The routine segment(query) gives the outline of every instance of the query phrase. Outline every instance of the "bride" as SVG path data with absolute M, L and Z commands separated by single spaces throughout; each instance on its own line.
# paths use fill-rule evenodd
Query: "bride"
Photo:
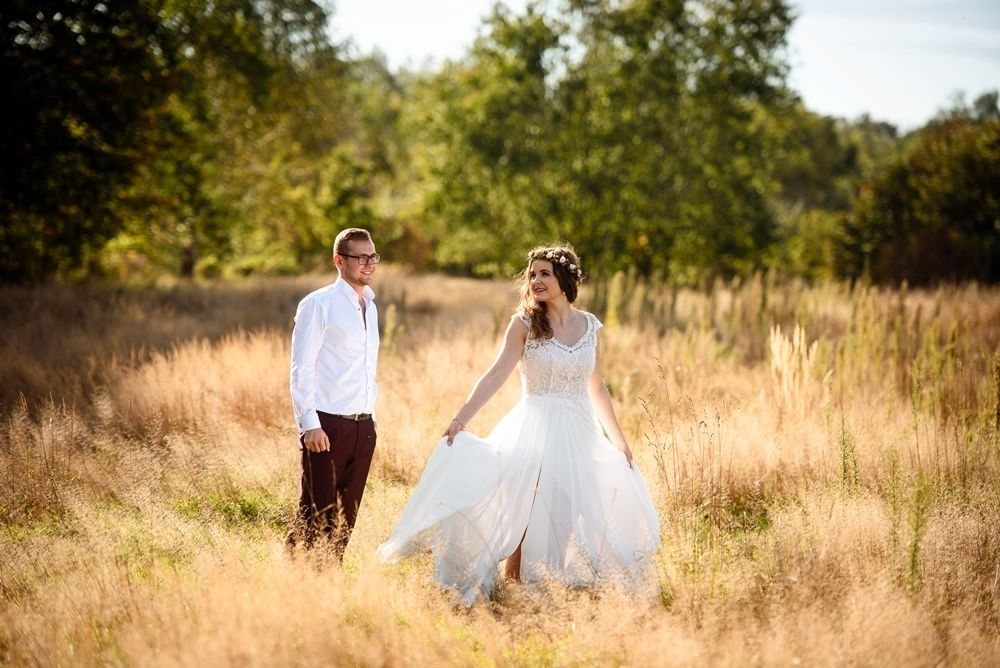
M 583 274 L 578 257 L 569 245 L 536 248 L 529 253 L 517 312 L 508 325 L 500 352 L 442 435 L 392 534 L 376 551 L 381 560 L 388 563 L 429 550 L 435 559 L 435 578 L 442 587 L 456 590 L 466 605 L 491 593 L 505 559 L 507 578 L 531 581 L 549 577 L 570 585 L 591 585 L 610 580 L 638 584 L 654 576 L 652 557 L 659 544 L 659 524 L 646 484 L 633 463 L 632 454 L 616 417 L 601 373 L 597 331 L 603 326 L 594 315 L 572 308 Z M 466 431 L 466 425 L 500 388 L 517 365 L 522 380 L 522 398 L 484 440 Z

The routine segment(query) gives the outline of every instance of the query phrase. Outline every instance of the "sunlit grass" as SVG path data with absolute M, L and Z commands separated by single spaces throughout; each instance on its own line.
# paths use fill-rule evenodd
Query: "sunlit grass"
M 379 446 L 358 524 L 342 569 L 318 556 L 291 558 L 282 550 L 283 529 L 297 498 L 298 456 L 287 394 L 288 337 L 296 300 L 328 278 L 133 290 L 60 287 L 0 290 L 0 368 L 4 376 L 0 463 L 0 662 L 16 664 L 239 665 L 705 665 L 986 665 L 1000 663 L 1000 399 L 1000 291 L 972 286 L 918 292 L 774 282 L 766 277 L 694 291 L 618 278 L 618 288 L 587 290 L 582 299 L 610 323 L 602 332 L 608 384 L 661 516 L 660 590 L 640 599 L 552 586 L 506 586 L 498 600 L 466 611 L 433 585 L 427 557 L 384 568 L 372 556 L 393 525 L 441 430 L 493 356 L 513 298 L 508 284 L 403 274 L 389 269 L 377 284 L 383 317 L 393 308 L 394 329 L 380 361 Z M 518 397 L 514 377 L 469 428 L 485 433 Z

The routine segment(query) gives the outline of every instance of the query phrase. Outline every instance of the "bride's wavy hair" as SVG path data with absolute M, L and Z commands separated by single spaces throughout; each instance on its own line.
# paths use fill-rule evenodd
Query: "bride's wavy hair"
M 530 276 L 532 263 L 537 260 L 543 260 L 551 262 L 554 274 L 562 291 L 570 303 L 575 302 L 578 294 L 578 288 L 584 277 L 579 258 L 571 245 L 565 242 L 553 245 L 545 245 L 534 248 L 527 255 L 527 266 L 515 279 L 520 281 L 519 302 L 516 310 L 530 320 L 530 336 L 541 340 L 553 337 L 553 331 L 549 321 L 545 303 L 536 301 L 532 292 Z

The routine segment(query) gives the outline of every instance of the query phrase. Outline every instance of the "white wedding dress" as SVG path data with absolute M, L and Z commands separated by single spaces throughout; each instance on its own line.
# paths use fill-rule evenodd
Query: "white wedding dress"
M 659 545 L 659 523 L 643 476 L 605 436 L 587 396 L 587 384 L 595 363 L 598 319 L 587 312 L 587 331 L 575 345 L 567 346 L 554 339 L 528 339 L 519 366 L 523 397 L 484 440 L 463 430 L 449 447 L 444 438 L 440 439 L 392 534 L 376 551 L 386 564 L 420 552 L 431 551 L 435 561 L 435 579 L 441 586 L 456 590 L 466 605 L 491 592 L 498 574 L 498 563 L 511 555 L 522 540 L 521 577 L 529 583 L 547 576 L 570 585 L 591 585 L 601 582 L 623 582 L 632 587 L 655 581 L 653 555 Z

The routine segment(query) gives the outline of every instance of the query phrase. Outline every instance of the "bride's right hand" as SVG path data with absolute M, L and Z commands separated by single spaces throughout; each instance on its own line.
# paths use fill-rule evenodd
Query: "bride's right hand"
M 442 436 L 447 437 L 447 445 L 452 446 L 455 437 L 459 432 L 465 430 L 465 425 L 455 418 L 449 424 Z

